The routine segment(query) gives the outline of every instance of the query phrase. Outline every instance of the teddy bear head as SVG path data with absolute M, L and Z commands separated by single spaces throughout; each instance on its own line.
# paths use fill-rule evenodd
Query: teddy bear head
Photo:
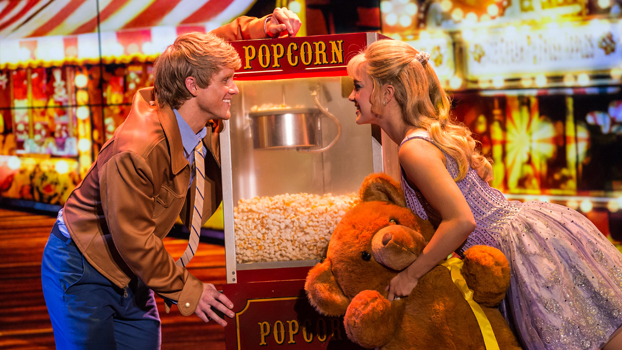
M 344 315 L 351 300 L 359 293 L 365 290 L 375 290 L 386 296 L 385 288 L 396 274 L 411 264 L 419 255 L 435 231 L 431 224 L 415 215 L 406 207 L 404 197 L 398 184 L 388 176 L 383 174 L 373 174 L 366 178 L 360 190 L 361 202 L 346 213 L 334 231 L 328 247 L 326 259 L 310 270 L 306 281 L 305 288 L 310 301 L 319 312 L 331 316 Z

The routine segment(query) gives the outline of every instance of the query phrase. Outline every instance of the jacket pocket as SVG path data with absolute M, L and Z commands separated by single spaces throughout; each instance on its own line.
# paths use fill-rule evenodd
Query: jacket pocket
M 157 218 L 167 209 L 176 202 L 182 202 L 185 196 L 186 195 L 179 195 L 169 188 L 165 186 L 162 186 L 160 192 L 155 198 L 155 206 L 154 211 L 153 218 Z

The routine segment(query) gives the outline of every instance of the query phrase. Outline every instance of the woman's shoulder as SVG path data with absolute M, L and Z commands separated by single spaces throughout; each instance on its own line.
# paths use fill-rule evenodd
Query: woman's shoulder
M 433 141 L 428 131 L 424 129 L 418 129 L 414 131 L 406 135 L 406 136 L 402 141 L 399 146 L 401 147 L 405 144 L 409 143 L 410 141 L 417 140 L 424 140 L 429 142 L 433 142 Z
M 431 162 L 438 161 L 440 160 L 444 165 L 446 161 L 444 153 L 435 145 L 431 139 L 419 138 L 415 138 L 401 145 L 398 154 L 398 158 L 403 167 L 416 166 L 416 167 L 429 165 Z

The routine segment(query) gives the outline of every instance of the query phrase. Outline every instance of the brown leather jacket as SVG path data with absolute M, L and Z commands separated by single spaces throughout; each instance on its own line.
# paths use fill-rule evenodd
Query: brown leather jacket
M 194 312 L 203 290 L 203 284 L 183 267 L 179 267 L 165 249 L 162 240 L 172 228 L 178 216 L 185 222 L 190 222 L 189 217 L 194 201 L 194 185 L 189 188 L 191 175 L 190 165 L 184 156 L 181 136 L 174 113 L 169 106 L 161 108 L 156 104 L 152 88 L 138 90 L 133 99 L 131 110 L 125 122 L 119 126 L 114 135 L 102 148 L 97 159 L 83 180 L 70 195 L 64 207 L 64 220 L 73 240 L 88 262 L 107 278 L 120 288 L 125 288 L 135 275 L 159 295 L 178 302 L 181 315 L 190 315 Z M 222 199 L 217 134 L 209 127 L 204 142 L 210 151 L 205 160 L 205 199 L 202 218 L 204 223 L 216 209 Z M 211 32 L 229 40 L 264 38 L 264 19 L 240 17 L 233 22 Z

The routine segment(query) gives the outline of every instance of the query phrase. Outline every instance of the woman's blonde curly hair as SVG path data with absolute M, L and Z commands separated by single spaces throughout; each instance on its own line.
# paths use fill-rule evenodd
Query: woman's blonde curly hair
M 363 70 L 372 79 L 373 87 L 370 99 L 372 113 L 380 114 L 383 96 L 381 87 L 387 84 L 392 85 L 395 90 L 394 96 L 402 111 L 404 122 L 409 125 L 427 130 L 437 146 L 457 161 L 459 168 L 459 174 L 455 181 L 460 181 L 465 177 L 470 166 L 477 171 L 480 177 L 489 182 L 492 178 L 492 167 L 490 161 L 476 149 L 477 141 L 471 136 L 471 132 L 464 124 L 456 122 L 450 115 L 451 102 L 443 89 L 431 65 L 426 61 L 421 62 L 416 57 L 419 52 L 411 46 L 398 40 L 380 40 L 369 45 L 366 50 L 353 57 L 348 64 L 348 74 L 353 77 L 359 77 Z

